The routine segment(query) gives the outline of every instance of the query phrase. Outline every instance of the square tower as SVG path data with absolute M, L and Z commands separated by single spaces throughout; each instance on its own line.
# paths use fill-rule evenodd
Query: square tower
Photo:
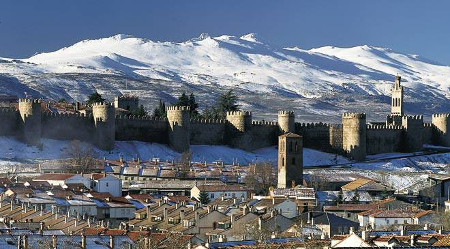
M 290 188 L 296 185 L 301 185 L 303 181 L 303 142 L 301 136 L 293 133 L 287 133 L 279 136 L 278 151 L 278 188 Z
M 401 78 L 400 76 L 396 76 L 394 86 L 392 90 L 391 109 L 391 115 L 399 116 L 403 116 L 403 86 L 401 86 Z

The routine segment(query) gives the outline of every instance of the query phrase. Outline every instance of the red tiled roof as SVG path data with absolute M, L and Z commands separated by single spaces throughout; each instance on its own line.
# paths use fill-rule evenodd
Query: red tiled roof
M 58 180 L 65 180 L 73 176 L 74 176 L 74 174 L 70 174 L 48 173 L 46 174 L 45 174 L 38 176 L 33 179 L 34 181 L 38 180 L 39 181 Z

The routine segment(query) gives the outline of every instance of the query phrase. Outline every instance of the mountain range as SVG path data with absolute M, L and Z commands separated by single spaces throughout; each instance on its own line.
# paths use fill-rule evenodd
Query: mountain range
M 110 100 L 116 95 L 127 94 L 138 95 L 145 107 L 151 111 L 160 99 L 169 103 L 174 101 L 181 92 L 194 93 L 201 108 L 213 105 L 218 95 L 231 88 L 238 95 L 241 109 L 254 111 L 254 119 L 274 120 L 278 109 L 295 110 L 298 122 L 338 122 L 343 111 L 367 112 L 369 120 L 381 120 L 389 112 L 390 92 L 395 75 L 400 75 L 405 89 L 406 112 L 412 114 L 424 114 L 428 118 L 432 113 L 450 111 L 450 67 L 415 55 L 404 54 L 385 48 L 365 45 L 347 48 L 328 46 L 307 50 L 296 47 L 283 48 L 266 42 L 255 34 L 248 34 L 240 37 L 227 35 L 213 37 L 204 34 L 184 42 L 160 42 L 124 35 L 116 35 L 111 37 L 92 40 L 85 40 L 53 52 L 40 53 L 26 59 L 0 58 L 0 92 L 22 97 L 26 94 L 35 97 L 54 99 L 64 98 L 70 101 L 84 101 L 91 92 L 97 91 Z

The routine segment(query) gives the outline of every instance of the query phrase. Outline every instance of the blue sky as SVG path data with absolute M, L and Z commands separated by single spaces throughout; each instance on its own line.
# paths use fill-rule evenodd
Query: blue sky
M 213 36 L 224 34 L 241 35 L 253 32 L 272 44 L 283 46 L 298 46 L 306 49 L 327 45 L 342 46 L 346 47 L 365 44 L 388 47 L 400 52 L 418 54 L 433 60 L 450 65 L 450 1 L 380 0 L 373 1 L 351 0 L 330 1 L 314 0 L 307 1 L 299 0 L 288 1 L 278 0 L 241 0 L 231 1 L 199 0 L 183 1 L 165 0 L 136 0 L 128 1 L 106 0 L 79 0 L 73 1 L 51 0 L 0 0 L 0 56 L 18 58 L 28 57 L 38 52 L 52 51 L 84 39 L 91 39 L 109 36 L 120 33 L 156 40 L 183 41 L 197 36 L 201 33 L 208 33 Z

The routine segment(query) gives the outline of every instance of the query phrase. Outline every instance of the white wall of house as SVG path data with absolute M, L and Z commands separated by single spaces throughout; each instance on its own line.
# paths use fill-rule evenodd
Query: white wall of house
M 274 206 L 275 209 L 282 215 L 288 218 L 293 218 L 298 216 L 297 203 L 296 203 L 291 200 L 287 199 L 287 200 Z
M 110 207 L 110 218 L 123 219 L 130 219 L 134 218 L 136 209 L 133 207 Z
M 247 199 L 248 197 L 247 191 L 233 191 L 229 190 L 231 191 L 208 191 L 207 193 L 210 200 L 211 201 L 220 197 L 224 195 L 225 199 L 238 198 L 243 198 Z M 196 186 L 194 186 L 191 190 L 191 197 L 194 198 L 199 199 L 200 197 L 200 189 Z
M 75 216 L 78 214 L 82 216 L 83 215 L 93 216 L 97 216 L 97 206 L 95 205 L 70 205 L 69 207 L 69 211 L 71 216 Z
M 380 217 L 369 217 L 369 222 L 370 226 L 374 229 L 383 228 L 381 227 L 386 227 L 394 225 L 411 224 L 413 224 L 413 219 L 409 217 L 398 217 L 394 218 Z
M 65 183 L 68 184 L 83 184 L 86 188 L 91 189 L 91 184 L 92 180 L 88 178 L 81 175 L 77 174 L 65 180 Z
M 118 178 L 111 175 L 107 175 L 107 176 L 97 180 L 94 183 L 94 191 L 102 193 L 110 193 L 112 196 L 117 197 L 122 196 L 122 181 Z

